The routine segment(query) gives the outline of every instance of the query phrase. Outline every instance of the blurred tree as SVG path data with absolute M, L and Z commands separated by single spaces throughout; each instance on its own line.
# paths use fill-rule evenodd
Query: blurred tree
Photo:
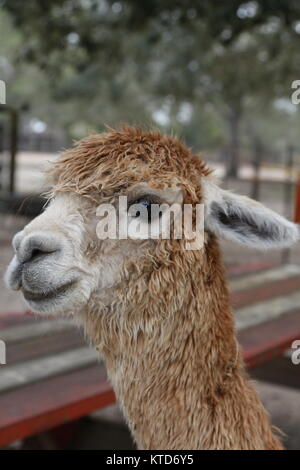
M 0 4 L 10 15 L 21 39 L 14 51 L 13 60 L 15 67 L 22 67 L 25 61 L 31 65 L 31 71 L 39 82 L 44 81 L 43 102 L 48 95 L 54 101 L 56 122 L 64 126 L 72 138 L 97 129 L 105 123 L 114 124 L 121 121 L 155 123 L 167 130 L 175 130 L 187 138 L 190 144 L 205 147 L 221 144 L 228 134 L 228 172 L 232 177 L 236 175 L 240 157 L 239 151 L 243 121 L 248 116 L 259 115 L 276 100 L 288 98 L 291 81 L 296 78 L 299 68 L 300 2 L 296 0 L 232 1 L 204 0 L 197 2 L 193 0 L 50 0 L 0 0 Z M 255 121 L 252 127 L 255 135 L 261 131 Z M 42 87 L 32 79 L 30 87 Z

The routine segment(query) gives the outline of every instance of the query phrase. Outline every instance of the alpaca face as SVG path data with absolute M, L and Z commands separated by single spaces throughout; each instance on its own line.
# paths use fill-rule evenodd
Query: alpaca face
M 242 196 L 234 195 L 219 188 L 213 181 L 205 164 L 174 138 L 127 128 L 122 130 L 90 137 L 78 143 L 75 148 L 64 153 L 52 167 L 49 172 L 52 189 L 50 202 L 45 211 L 14 237 L 13 244 L 15 255 L 6 273 L 6 282 L 10 288 L 21 291 L 30 308 L 38 313 L 79 313 L 89 304 L 111 308 L 112 304 L 125 305 L 127 287 L 130 283 L 131 298 L 145 303 L 152 281 L 152 295 L 148 302 L 158 301 L 160 294 L 165 297 L 168 289 L 174 290 L 174 283 L 179 284 L 179 276 L 183 279 L 182 293 L 178 288 L 178 298 L 174 300 L 174 309 L 178 308 L 185 289 L 185 280 L 191 271 L 192 264 L 204 263 L 211 239 L 215 235 L 256 247 L 288 246 L 298 239 L 298 230 L 296 226 L 258 203 Z M 98 210 L 101 204 L 117 205 L 119 196 L 126 197 L 129 202 L 143 201 L 146 206 L 153 198 L 160 204 L 205 204 L 205 246 L 197 254 L 185 253 L 181 240 L 141 239 L 137 237 L 100 239 L 98 235 Z M 117 218 L 118 229 L 122 228 L 125 219 L 119 214 Z M 177 269 L 177 273 L 171 276 L 171 265 Z
M 30 223 L 14 237 L 13 244 L 15 255 L 8 268 L 6 278 L 8 285 L 13 289 L 21 291 L 29 307 L 37 313 L 54 314 L 75 314 L 83 308 L 92 296 L 96 293 L 98 302 L 106 303 L 108 298 L 107 293 L 112 291 L 116 285 L 122 282 L 125 276 L 124 270 L 126 262 L 144 254 L 151 249 L 152 242 L 137 239 L 115 240 L 111 239 L 101 240 L 97 238 L 97 206 L 89 200 L 75 194 L 58 194 L 51 200 L 49 205 L 44 212 Z
M 52 200 L 45 212 L 30 223 L 13 238 L 13 246 L 15 255 L 7 270 L 6 279 L 11 288 L 21 291 L 30 308 L 40 313 L 51 313 L 55 310 L 64 309 L 64 304 L 67 308 L 69 300 L 72 309 L 73 300 L 82 302 L 88 290 L 83 284 L 80 288 L 80 293 L 76 290 L 84 268 L 79 255 L 81 242 L 83 234 L 83 222 L 81 213 L 74 204 L 75 200 L 68 195 L 62 195 Z
M 21 291 L 29 307 L 37 313 L 53 314 L 62 313 L 75 313 L 81 310 L 93 295 L 97 295 L 97 301 L 105 303 L 112 298 L 111 293 L 116 286 L 123 282 L 128 273 L 124 272 L 130 268 L 125 263 L 153 254 L 158 241 L 130 237 L 126 239 L 102 239 L 98 237 L 97 228 L 99 221 L 97 214 L 101 206 L 101 198 L 96 202 L 75 193 L 60 193 L 53 197 L 45 211 L 30 223 L 20 232 L 16 234 L 12 242 L 15 255 L 8 268 L 6 275 L 7 284 L 13 289 Z M 136 184 L 122 192 L 130 202 L 155 198 L 160 204 L 182 203 L 182 192 L 178 187 L 161 190 L 155 189 L 145 183 Z M 105 199 L 105 208 L 109 199 L 111 206 L 117 208 L 118 195 Z M 120 222 L 117 209 L 117 228 L 119 231 L 121 223 L 125 223 L 125 218 Z M 141 260 L 140 264 L 141 270 L 143 265 Z

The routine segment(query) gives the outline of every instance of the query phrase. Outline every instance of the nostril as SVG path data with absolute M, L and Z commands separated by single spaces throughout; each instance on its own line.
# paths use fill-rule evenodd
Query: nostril
M 34 233 L 36 234 L 31 234 L 22 240 L 18 250 L 17 251 L 17 255 L 19 262 L 23 263 L 30 262 L 37 260 L 41 258 L 49 255 L 56 252 L 60 250 L 60 243 L 58 239 L 54 236 L 49 234 L 41 233 Z
M 50 252 L 46 252 L 41 250 L 37 248 L 36 248 L 32 250 L 30 261 L 32 261 L 38 258 L 39 258 L 44 255 L 46 255 Z
M 25 257 L 25 262 L 27 261 L 31 262 L 37 260 L 38 260 L 43 257 L 47 256 L 58 251 L 58 248 L 51 247 L 44 243 L 37 243 L 37 241 L 34 241 L 34 243 L 28 245 L 27 250 L 28 248 L 27 254 Z

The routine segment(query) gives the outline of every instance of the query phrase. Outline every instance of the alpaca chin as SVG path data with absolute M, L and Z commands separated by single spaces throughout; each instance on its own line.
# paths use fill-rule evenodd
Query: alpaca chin
M 74 296 L 79 297 L 75 293 L 77 286 L 77 282 L 73 282 L 59 287 L 55 290 L 44 293 L 38 294 L 27 291 L 23 289 L 21 290 L 25 301 L 30 309 L 34 312 L 38 314 L 54 315 L 65 314 L 69 311 L 74 301 Z M 75 303 L 78 309 L 78 298 Z

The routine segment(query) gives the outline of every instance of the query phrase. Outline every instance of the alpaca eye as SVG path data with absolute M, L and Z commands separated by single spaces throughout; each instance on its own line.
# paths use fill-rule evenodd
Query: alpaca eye
M 128 209 L 129 213 L 132 217 L 138 217 L 142 214 L 141 213 L 139 210 L 135 210 L 138 208 L 132 206 L 140 206 L 138 205 L 144 206 L 147 210 L 148 223 L 152 222 L 151 221 L 151 206 L 154 202 L 148 199 L 144 198 L 141 198 L 136 200 L 131 203 L 130 204 Z
M 152 202 L 146 199 L 140 199 L 134 204 L 138 204 L 142 205 L 148 209 L 151 208 Z

